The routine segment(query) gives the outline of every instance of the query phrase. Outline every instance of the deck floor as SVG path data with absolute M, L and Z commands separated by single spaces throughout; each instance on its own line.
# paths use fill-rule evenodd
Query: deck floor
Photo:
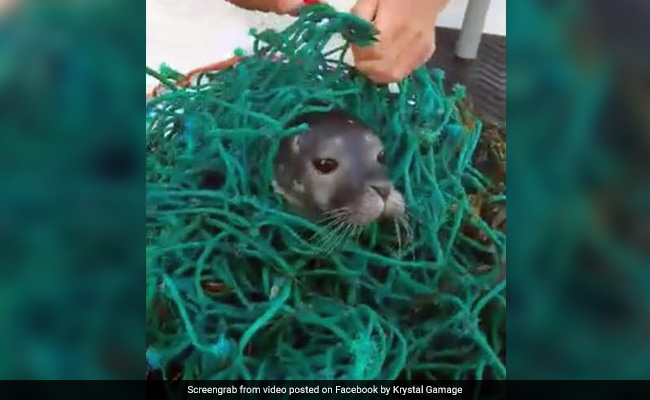
M 482 118 L 494 122 L 505 122 L 506 118 L 506 36 L 501 36 L 484 34 L 480 45 L 477 59 L 471 61 L 463 60 L 455 56 L 455 46 L 460 30 L 447 28 L 438 28 L 436 34 L 436 52 L 426 65 L 431 68 L 440 68 L 446 71 L 446 83 L 450 86 L 457 82 L 464 84 L 467 88 L 468 97 L 478 115 Z

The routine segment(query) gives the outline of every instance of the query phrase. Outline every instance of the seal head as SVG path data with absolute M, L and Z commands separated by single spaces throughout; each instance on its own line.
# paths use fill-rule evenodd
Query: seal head
M 305 215 L 314 218 L 325 215 L 337 215 L 345 218 L 346 222 L 356 225 L 366 225 L 380 218 L 396 219 L 402 216 L 405 210 L 403 196 L 394 187 L 388 175 L 385 163 L 385 152 L 381 140 L 367 128 L 341 111 L 333 111 L 325 113 L 307 114 L 295 123 L 308 123 L 309 130 L 296 136 L 283 139 L 274 162 L 274 190 Z

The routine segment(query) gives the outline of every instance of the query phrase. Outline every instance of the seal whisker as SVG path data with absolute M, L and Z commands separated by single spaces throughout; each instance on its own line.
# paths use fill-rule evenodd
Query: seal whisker
M 347 230 L 347 226 L 346 224 L 342 224 L 339 229 L 336 230 L 329 238 L 328 242 L 326 242 L 326 248 L 328 249 L 328 253 L 335 249 L 338 245 L 340 242 L 341 237 L 344 235 L 346 228 Z
M 348 222 L 348 226 L 344 234 L 344 238 L 342 239 L 346 239 L 350 237 L 354 232 L 356 228 L 356 225 Z
M 412 215 L 410 211 L 409 210 L 405 208 L 401 216 L 401 218 L 408 222 L 409 221 L 412 219 Z
M 346 239 L 350 237 L 350 232 L 354 229 L 355 225 L 347 222 L 345 228 L 341 231 L 339 235 L 337 235 L 334 242 L 333 242 L 335 246 L 338 246 L 342 244 Z
M 314 238 L 319 237 L 318 240 L 314 240 L 318 246 L 324 247 L 330 243 L 333 237 L 334 237 L 346 226 L 346 222 L 344 219 L 340 219 L 335 221 L 335 225 L 329 224 L 333 227 L 330 229 L 325 228 L 317 234 Z
M 349 209 L 349 207 L 340 207 L 338 208 L 337 208 L 327 211 L 323 213 L 325 215 L 334 214 L 338 213 L 342 211 L 348 211 Z
M 333 215 L 329 216 L 317 221 L 316 224 L 320 225 L 321 224 L 327 223 L 328 224 L 337 219 L 341 218 L 341 216 L 339 215 Z
M 318 231 L 321 232 L 326 231 L 329 229 L 334 227 L 340 223 L 346 221 L 346 218 L 343 216 L 338 216 L 332 220 L 322 227 L 322 229 Z M 311 237 L 313 239 L 318 233 Z
M 336 227 L 327 238 L 328 240 L 328 244 L 331 244 L 331 249 L 340 246 L 344 241 L 352 236 L 360 226 L 351 222 L 348 218 L 343 218 L 341 224 Z
M 315 235 L 311 240 L 316 246 L 321 247 L 325 245 L 329 241 L 330 237 L 336 233 L 337 231 L 341 229 L 341 224 L 335 226 L 331 229 L 326 229 L 322 231 L 319 232 L 319 234 Z
M 399 219 L 396 219 L 392 222 L 394 222 L 395 231 L 397 236 L 398 246 L 398 258 L 402 258 L 402 250 L 401 231 L 400 227 L 401 223 L 402 222 L 397 220 Z
M 410 227 L 409 219 L 405 217 L 400 217 L 399 220 L 400 224 L 403 226 L 407 236 L 407 240 L 410 242 L 413 238 L 413 231 L 411 225 Z
M 318 223 L 323 223 L 334 218 L 349 216 L 349 211 L 348 207 L 342 207 L 337 209 L 335 209 L 324 213 L 322 214 L 326 216 L 317 222 Z
M 406 219 L 404 218 L 399 218 L 399 223 L 404 229 L 407 236 L 406 239 L 407 243 L 407 247 L 412 242 L 414 238 L 413 231 L 410 225 Z M 411 252 L 412 260 L 415 261 L 415 252 L 413 251 Z
M 359 225 L 355 225 L 355 230 L 354 232 L 355 240 L 358 240 L 360 236 L 363 231 L 363 226 Z

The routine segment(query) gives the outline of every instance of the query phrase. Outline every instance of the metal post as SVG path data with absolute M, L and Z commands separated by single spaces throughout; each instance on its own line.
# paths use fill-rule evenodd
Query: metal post
M 480 42 L 486 19 L 487 12 L 489 8 L 491 0 L 469 0 L 466 10 L 462 26 L 456 46 L 456 55 L 461 58 L 470 60 L 476 58 Z

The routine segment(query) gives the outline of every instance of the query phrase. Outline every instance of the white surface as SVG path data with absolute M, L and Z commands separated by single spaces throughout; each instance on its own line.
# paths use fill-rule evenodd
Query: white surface
M 261 30 L 267 28 L 282 28 L 290 23 L 294 18 L 272 14 L 253 12 L 237 8 L 223 0 L 147 0 L 146 21 L 147 37 L 146 64 L 156 70 L 163 61 L 182 72 L 230 57 L 237 47 L 248 49 L 252 43 L 247 31 L 253 27 Z M 484 32 L 505 35 L 506 27 L 506 0 L 492 0 Z M 460 28 L 468 0 L 452 0 L 448 6 L 439 17 L 438 26 Z M 354 4 L 356 0 L 331 0 L 328 2 L 338 9 L 348 11 Z M 153 78 L 147 77 L 148 88 L 154 82 Z
M 506 0 L 492 0 L 488 12 L 484 29 L 484 33 L 494 34 L 506 36 Z M 452 0 L 439 17 L 438 26 L 454 28 L 460 29 L 463 19 L 468 0 Z M 486 0 L 470 0 L 473 1 L 488 1 Z

